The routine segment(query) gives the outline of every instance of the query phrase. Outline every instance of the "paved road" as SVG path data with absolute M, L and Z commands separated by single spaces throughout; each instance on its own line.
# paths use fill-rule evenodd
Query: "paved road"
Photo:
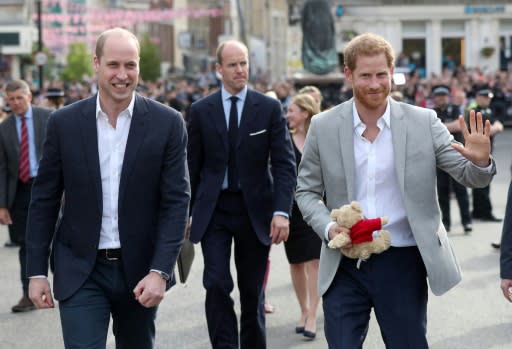
M 429 296 L 428 336 L 431 349 L 485 349 L 512 348 L 512 306 L 505 301 L 499 289 L 499 253 L 490 247 L 490 242 L 498 240 L 501 230 L 501 224 L 475 222 L 473 234 L 465 236 L 460 225 L 456 202 L 452 200 L 452 216 L 453 224 L 451 237 L 464 272 L 463 282 L 443 297 Z M 62 348 L 58 310 L 35 311 L 25 314 L 11 314 L 10 307 L 18 301 L 21 293 L 18 278 L 17 250 L 0 247 L 0 283 L 1 287 L 0 308 L 0 349 Z M 202 260 L 200 251 L 198 247 L 189 283 L 174 287 L 166 296 L 158 312 L 156 348 L 185 348 L 196 349 L 209 348 L 203 302 L 205 294 L 201 284 Z M 326 348 L 321 311 L 319 315 L 317 339 L 309 343 L 293 331 L 299 315 L 298 307 L 290 281 L 289 272 L 283 246 L 273 246 L 271 253 L 272 263 L 267 298 L 276 308 L 276 313 L 267 316 L 268 348 Z M 508 129 L 496 138 L 495 156 L 498 166 L 498 173 L 490 189 L 496 216 L 503 217 L 505 206 L 506 193 L 510 179 L 510 166 L 512 159 L 512 130 Z M 384 348 L 376 322 L 372 319 L 370 331 L 365 345 L 365 349 L 377 349 Z M 7 231 L 2 227 L 0 231 L 0 243 L 7 238 Z M 113 336 L 109 334 L 108 349 L 114 348 Z M 239 308 L 238 295 L 235 291 L 234 296 L 237 308 Z

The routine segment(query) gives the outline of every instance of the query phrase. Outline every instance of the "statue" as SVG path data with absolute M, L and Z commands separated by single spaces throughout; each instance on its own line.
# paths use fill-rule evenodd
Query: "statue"
M 302 61 L 305 69 L 311 73 L 323 75 L 333 71 L 338 65 L 338 58 L 335 46 L 335 38 L 334 21 L 332 17 L 329 2 L 328 0 L 306 0 L 302 12 L 301 20 L 303 36 L 302 51 Z

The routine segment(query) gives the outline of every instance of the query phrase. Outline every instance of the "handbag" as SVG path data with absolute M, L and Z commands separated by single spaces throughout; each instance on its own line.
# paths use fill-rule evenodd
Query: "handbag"
M 180 283 L 185 283 L 188 277 L 195 255 L 194 244 L 187 239 L 185 239 L 178 256 L 177 263 L 179 277 Z

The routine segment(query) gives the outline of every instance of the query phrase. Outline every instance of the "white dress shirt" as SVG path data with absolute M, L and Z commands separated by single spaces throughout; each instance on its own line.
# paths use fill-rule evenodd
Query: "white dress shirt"
M 102 221 L 100 234 L 99 249 L 113 249 L 121 247 L 119 236 L 118 215 L 118 203 L 120 179 L 126 146 L 133 113 L 134 103 L 134 94 L 128 107 L 118 115 L 115 129 L 108 121 L 108 116 L 101 109 L 98 93 L 96 109 L 99 160 L 101 177 L 103 209 L 102 214 Z
M 391 232 L 391 245 L 397 247 L 412 246 L 416 245 L 406 214 L 405 208 L 398 183 L 395 167 L 394 154 L 390 124 L 390 104 L 388 103 L 384 114 L 379 118 L 377 125 L 380 130 L 373 143 L 362 136 L 367 126 L 361 121 L 354 102 L 353 108 L 354 132 L 355 174 L 355 199 L 360 203 L 366 218 L 375 218 L 385 216 L 389 216 L 389 221 L 383 228 Z

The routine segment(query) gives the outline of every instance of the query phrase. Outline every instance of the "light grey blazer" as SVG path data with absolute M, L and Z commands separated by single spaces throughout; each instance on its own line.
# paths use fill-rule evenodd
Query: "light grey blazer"
M 440 121 L 434 111 L 397 102 L 389 98 L 391 118 L 391 128 L 396 174 L 411 228 L 426 268 L 430 287 L 434 295 L 441 295 L 457 284 L 461 279 L 461 270 L 441 220 L 441 215 L 437 199 L 436 180 L 436 166 L 447 172 L 456 180 L 468 187 L 483 187 L 489 183 L 496 171 L 494 161 L 491 173 L 477 168 L 450 146 L 454 140 L 446 128 Z M 354 200 L 355 176 L 355 165 L 353 139 L 353 99 L 352 99 L 314 117 L 309 129 L 298 174 L 296 198 L 299 207 L 306 221 L 325 242 L 324 229 L 331 220 L 330 211 Z M 329 249 L 324 242 L 321 252 L 319 276 L 319 291 L 322 296 L 329 287 L 338 268 L 342 255 L 337 249 Z M 322 200 L 325 191 L 326 203 Z

